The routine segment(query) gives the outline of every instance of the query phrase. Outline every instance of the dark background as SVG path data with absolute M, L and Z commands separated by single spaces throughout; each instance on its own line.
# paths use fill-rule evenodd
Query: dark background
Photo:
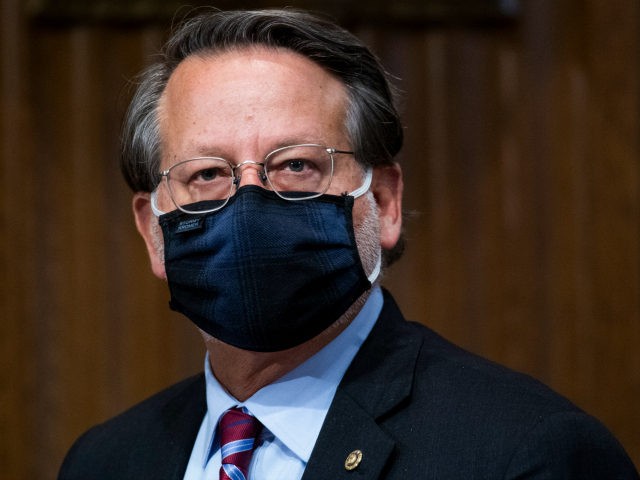
M 408 251 L 384 280 L 410 318 L 423 322 L 466 348 L 537 377 L 604 421 L 640 466 L 640 3 L 636 0 L 511 0 L 311 1 L 287 2 L 327 11 L 369 43 L 380 56 L 403 94 L 402 111 L 406 126 L 406 146 L 401 156 L 406 182 L 405 206 L 415 214 L 407 222 Z M 202 367 L 204 349 L 190 322 L 168 311 L 166 286 L 151 275 L 143 243 L 135 231 L 130 206 L 131 196 L 119 174 L 117 146 L 120 121 L 131 92 L 126 83 L 148 62 L 167 34 L 178 2 L 146 1 L 0 1 L 0 479 L 53 479 L 67 447 L 83 430 Z M 272 2 L 220 2 L 219 7 L 279 5 Z

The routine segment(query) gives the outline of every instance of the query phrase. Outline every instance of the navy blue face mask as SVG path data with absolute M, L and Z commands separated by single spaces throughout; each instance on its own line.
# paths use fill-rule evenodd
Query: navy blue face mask
M 303 201 L 288 201 L 258 186 L 244 186 L 238 191 L 221 210 L 201 215 L 186 214 L 178 210 L 161 216 L 160 221 L 164 238 L 166 272 L 171 295 L 170 307 L 186 316 L 205 332 L 226 343 L 251 351 L 279 351 L 299 345 L 313 338 L 332 324 L 369 288 L 379 273 L 379 262 L 374 272 L 367 279 L 356 245 L 352 216 L 354 195 L 323 195 L 317 198 Z

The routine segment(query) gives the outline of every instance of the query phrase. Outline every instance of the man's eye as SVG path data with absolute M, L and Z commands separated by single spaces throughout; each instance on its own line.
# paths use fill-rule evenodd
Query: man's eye
M 218 170 L 214 168 L 206 169 L 201 170 L 194 175 L 194 179 L 197 181 L 201 181 L 208 182 L 212 181 L 217 178 L 219 174 Z
M 293 172 L 302 172 L 305 168 L 306 164 L 305 160 L 296 159 L 298 160 L 291 160 L 287 162 L 287 169 Z

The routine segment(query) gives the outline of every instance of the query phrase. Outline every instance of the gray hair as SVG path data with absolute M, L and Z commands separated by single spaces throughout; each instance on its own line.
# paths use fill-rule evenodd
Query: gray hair
M 125 118 L 121 146 L 121 169 L 128 184 L 135 191 L 153 191 L 160 179 L 161 141 L 158 122 L 158 104 L 171 74 L 184 59 L 192 55 L 229 51 L 233 49 L 256 46 L 288 49 L 308 58 L 342 81 L 347 88 L 348 102 L 345 125 L 356 159 L 363 164 L 373 165 L 390 164 L 402 146 L 403 132 L 399 116 L 394 104 L 392 89 L 383 68 L 375 56 L 358 38 L 332 22 L 306 12 L 286 9 L 280 10 L 232 11 L 207 11 L 185 21 L 176 30 L 161 51 L 160 60 L 143 72 Z

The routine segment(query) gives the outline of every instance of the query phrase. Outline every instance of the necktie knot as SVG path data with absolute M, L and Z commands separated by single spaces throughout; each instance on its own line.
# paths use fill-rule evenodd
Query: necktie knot
M 250 461 L 256 445 L 256 439 L 261 429 L 261 423 L 244 408 L 234 407 L 224 413 L 219 422 L 218 429 L 220 439 L 222 463 L 220 470 L 220 480 L 246 480 Z

